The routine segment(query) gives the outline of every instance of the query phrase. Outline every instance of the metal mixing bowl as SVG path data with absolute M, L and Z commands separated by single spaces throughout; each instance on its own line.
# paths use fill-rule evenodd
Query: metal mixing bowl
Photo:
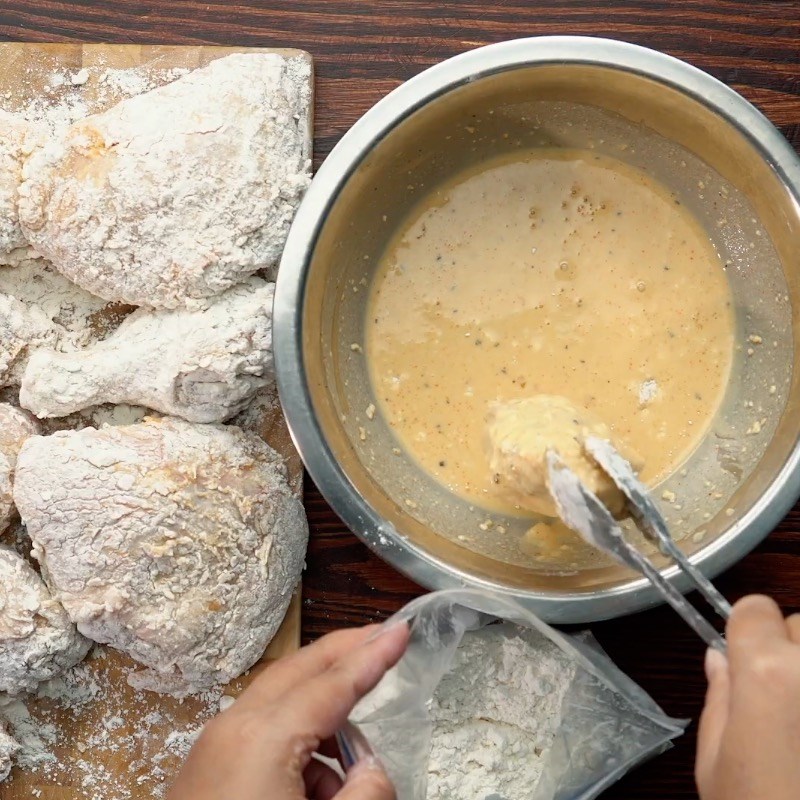
M 315 483 L 348 526 L 384 559 L 426 587 L 477 586 L 510 595 L 552 622 L 584 622 L 628 613 L 659 602 L 648 583 L 587 551 L 566 564 L 535 557 L 520 547 L 525 520 L 504 521 L 453 496 L 402 453 L 380 414 L 365 413 L 373 398 L 363 350 L 363 327 L 371 277 L 390 238 L 429 189 L 466 167 L 509 150 L 559 146 L 591 148 L 642 168 L 668 186 L 703 223 L 726 265 L 736 305 L 737 349 L 727 394 L 711 430 L 693 456 L 655 494 L 680 500 L 664 504 L 671 526 L 701 570 L 712 577 L 742 557 L 772 529 L 800 495 L 800 383 L 792 368 L 798 331 L 794 316 L 800 305 L 800 161 L 778 131 L 743 98 L 708 75 L 666 55 L 621 42 L 579 37 L 546 37 L 512 41 L 475 50 L 435 66 L 392 92 L 350 129 L 320 169 L 295 219 L 280 267 L 274 310 L 274 345 L 280 392 L 293 437 Z M 665 565 L 666 573 L 683 590 L 682 578 Z

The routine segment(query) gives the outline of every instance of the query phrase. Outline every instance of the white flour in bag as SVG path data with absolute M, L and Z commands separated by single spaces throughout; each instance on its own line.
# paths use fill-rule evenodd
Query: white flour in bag
M 466 634 L 456 654 L 451 670 L 443 677 L 429 706 L 433 727 L 428 773 L 427 800 L 484 800 L 487 796 L 498 795 L 505 800 L 529 800 L 542 773 L 546 753 L 553 741 L 561 721 L 561 704 L 576 671 L 575 664 L 554 644 L 538 633 L 509 624 L 489 626 Z

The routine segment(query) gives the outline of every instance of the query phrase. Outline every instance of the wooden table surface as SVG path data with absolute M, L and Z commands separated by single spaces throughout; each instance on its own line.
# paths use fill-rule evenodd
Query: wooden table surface
M 800 1 L 656 0 L 516 0 L 270 0 L 246 2 L 175 0 L 115 0 L 108 2 L 37 0 L 0 0 L 0 38 L 21 41 L 99 41 L 124 43 L 225 44 L 304 48 L 316 59 L 317 88 L 315 161 L 319 164 L 344 132 L 372 105 L 395 86 L 438 61 L 479 45 L 527 35 L 578 34 L 612 37 L 655 48 L 689 61 L 732 86 L 761 109 L 800 150 Z M 313 532 L 305 581 L 304 640 L 310 640 L 334 628 L 382 619 L 422 590 L 371 555 L 347 530 L 309 482 L 305 498 Z M 661 609 L 594 626 L 595 634 L 614 659 L 673 715 L 697 718 L 704 689 L 701 644 L 670 611 Z M 795 509 L 763 545 L 717 582 L 731 600 L 753 591 L 774 595 L 788 613 L 800 610 L 800 509 Z M 636 771 L 604 796 L 637 800 L 697 797 L 691 775 L 696 732 L 694 725 L 673 750 Z

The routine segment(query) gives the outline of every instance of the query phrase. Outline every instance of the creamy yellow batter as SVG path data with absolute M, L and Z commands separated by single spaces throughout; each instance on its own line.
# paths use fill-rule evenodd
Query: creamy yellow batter
M 495 492 L 485 447 L 485 422 L 490 403 L 545 394 L 564 396 L 609 426 L 616 445 L 637 453 L 643 459 L 642 479 L 653 484 L 670 473 L 690 454 L 705 433 L 722 399 L 732 360 L 734 328 L 731 293 L 719 258 L 701 227 L 668 191 L 642 172 L 614 160 L 583 151 L 537 150 L 522 158 L 499 160 L 460 176 L 433 192 L 415 211 L 387 249 L 372 288 L 366 328 L 367 355 L 375 392 L 382 410 L 401 442 L 429 473 L 467 500 L 499 511 L 520 512 Z

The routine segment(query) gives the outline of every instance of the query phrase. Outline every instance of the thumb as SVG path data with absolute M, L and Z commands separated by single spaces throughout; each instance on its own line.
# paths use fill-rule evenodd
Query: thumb
M 311 740 L 324 740 L 332 736 L 343 725 L 352 709 L 361 698 L 377 685 L 385 673 L 401 658 L 409 639 L 409 626 L 404 622 L 398 622 L 379 630 L 378 634 L 340 658 L 328 669 L 313 679 L 297 686 L 284 696 L 284 707 L 279 718 L 274 719 L 273 723 L 277 728 Z
M 706 779 L 713 772 L 729 713 L 730 681 L 728 663 L 725 655 L 716 649 L 711 648 L 706 651 L 705 671 L 709 683 L 703 711 L 699 723 L 697 756 L 695 770 L 696 780 L 701 789 Z
M 396 800 L 396 794 L 392 783 L 378 760 L 372 755 L 357 762 L 348 773 L 346 782 L 342 789 L 335 795 L 334 800 Z

